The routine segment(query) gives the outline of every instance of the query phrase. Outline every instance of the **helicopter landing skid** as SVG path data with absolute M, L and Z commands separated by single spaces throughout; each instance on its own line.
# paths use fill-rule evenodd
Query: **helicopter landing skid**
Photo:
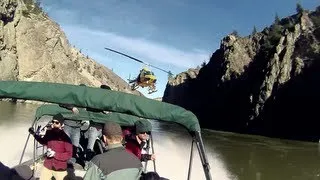
M 138 89 L 139 86 L 135 84 L 131 85 L 131 90 L 133 91 L 137 89 Z
M 156 90 L 152 90 L 154 91 L 149 91 L 148 94 L 151 94 L 158 91 Z

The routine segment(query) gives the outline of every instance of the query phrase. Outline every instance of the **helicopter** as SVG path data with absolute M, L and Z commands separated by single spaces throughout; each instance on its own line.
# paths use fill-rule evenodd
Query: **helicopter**
M 168 74 L 168 77 L 172 77 L 173 75 L 171 71 L 167 71 L 163 69 L 144 62 L 143 61 L 128 55 L 123 53 L 109 48 L 105 48 L 106 50 L 122 55 L 145 65 L 140 71 L 137 77 L 133 79 L 127 79 L 129 84 L 131 88 L 131 90 L 135 90 L 139 88 L 139 87 L 143 88 L 148 87 L 148 94 L 153 94 L 151 93 L 157 92 L 156 85 L 157 79 L 156 75 L 147 67 L 152 67 L 162 71 Z

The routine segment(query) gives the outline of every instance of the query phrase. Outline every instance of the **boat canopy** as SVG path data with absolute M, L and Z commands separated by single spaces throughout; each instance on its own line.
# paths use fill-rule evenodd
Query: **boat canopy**
M 197 117 L 191 112 L 179 106 L 151 99 L 141 96 L 130 94 L 124 92 L 108 90 L 94 87 L 83 86 L 59 83 L 41 82 L 17 81 L 0 81 L 0 98 L 12 98 L 19 99 L 40 101 L 58 104 L 70 104 L 82 108 L 92 108 L 104 111 L 116 112 L 114 113 L 110 113 L 107 118 L 111 118 L 123 125 L 127 124 L 131 125 L 139 118 L 151 119 L 155 120 L 172 122 L 177 123 L 183 126 L 187 129 L 192 132 L 196 131 L 200 133 L 200 126 Z M 93 121 L 105 122 L 104 121 L 106 114 L 99 113 L 82 112 L 77 118 L 84 118 L 89 117 L 90 120 L 97 119 Z M 39 110 L 39 115 L 53 111 L 62 111 L 58 106 L 46 106 Z
M 75 85 L 58 83 L 40 82 L 16 81 L 0 81 L 0 98 L 8 98 L 40 101 L 54 104 L 46 104 L 39 107 L 36 112 L 36 119 L 46 115 L 53 115 L 57 113 L 62 113 L 66 119 L 81 120 L 89 120 L 102 123 L 108 121 L 114 121 L 123 126 L 130 126 L 134 125 L 134 122 L 140 118 L 171 122 L 177 123 L 185 127 L 192 134 L 193 140 L 192 138 L 191 154 L 189 164 L 188 179 L 190 179 L 190 175 L 193 156 L 193 146 L 195 141 L 197 146 L 205 175 L 207 180 L 211 180 L 210 167 L 205 151 L 201 135 L 199 122 L 196 116 L 191 112 L 179 106 L 146 98 L 142 96 L 139 96 L 122 92 L 93 87 Z M 61 107 L 57 104 L 66 104 L 73 105 L 79 108 L 79 114 L 73 114 L 71 111 Z M 86 111 L 85 108 L 90 108 L 102 111 L 107 111 L 112 113 L 94 112 Z M 25 150 L 30 135 L 29 133 L 24 149 Z M 23 150 L 20 162 L 21 163 L 24 152 Z

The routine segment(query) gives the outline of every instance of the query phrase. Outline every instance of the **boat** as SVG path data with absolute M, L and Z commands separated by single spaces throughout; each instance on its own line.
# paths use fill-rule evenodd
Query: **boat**
M 200 125 L 196 116 L 191 112 L 179 106 L 151 99 L 144 97 L 117 91 L 107 90 L 95 87 L 81 86 L 69 84 L 46 82 L 18 81 L 0 81 L 0 98 L 9 98 L 13 99 L 38 101 L 48 103 L 39 107 L 36 112 L 34 121 L 31 126 L 36 127 L 39 119 L 44 116 L 51 116 L 59 112 L 67 119 L 78 121 L 87 120 L 99 123 L 104 123 L 111 120 L 118 123 L 122 126 L 134 126 L 134 122 L 141 118 L 155 120 L 161 122 L 177 123 L 186 129 L 189 133 L 192 139 L 189 163 L 188 175 L 187 179 L 189 180 L 191 176 L 193 156 L 193 146 L 196 146 L 204 172 L 206 180 L 211 180 L 210 166 L 207 157 L 202 138 Z M 18 166 L 24 164 L 28 164 L 33 171 L 33 176 L 37 178 L 37 168 L 43 160 L 43 148 L 34 142 L 33 159 L 23 162 L 24 151 L 30 136 L 30 134 L 27 138 Z M 70 111 L 59 106 L 59 104 L 70 104 L 80 108 L 79 114 L 74 114 Z M 73 169 L 73 173 L 81 177 L 85 174 L 85 169 Z M 112 113 L 92 112 L 82 110 L 86 108 L 91 108 L 103 111 L 107 111 Z M 38 151 L 39 148 L 42 148 L 42 153 Z

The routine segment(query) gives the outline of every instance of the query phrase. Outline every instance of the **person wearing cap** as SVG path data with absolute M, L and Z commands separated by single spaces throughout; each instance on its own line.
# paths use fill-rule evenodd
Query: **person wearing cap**
M 33 135 L 36 140 L 41 144 L 47 146 L 47 151 L 45 154 L 45 158 L 43 166 L 40 177 L 40 180 L 45 179 L 51 179 L 52 175 L 56 180 L 63 180 L 67 175 L 67 162 L 72 156 L 72 144 L 70 139 L 66 133 L 62 129 L 64 122 L 64 117 L 60 113 L 53 116 L 52 120 L 52 124 L 51 128 L 47 130 L 44 136 L 39 135 L 34 131 L 33 127 L 29 128 L 29 133 Z
M 119 124 L 114 122 L 108 122 L 104 124 L 102 134 L 103 132 L 103 139 L 107 147 L 107 151 L 101 154 L 94 156 L 91 160 L 88 165 L 88 170 L 84 176 L 84 180 L 98 180 L 102 179 L 109 180 L 134 180 L 139 179 L 142 171 L 142 164 L 140 160 L 134 155 L 126 151 L 122 143 L 123 138 L 122 134 L 122 130 Z
M 148 154 L 148 150 L 149 148 L 148 144 L 149 134 L 151 133 L 152 127 L 151 123 L 147 120 L 145 119 L 141 119 L 135 122 L 135 132 L 131 133 L 125 135 L 125 146 L 127 151 L 132 153 L 138 157 L 141 161 L 155 160 L 155 155 L 153 154 Z M 144 149 L 144 154 L 143 152 Z

